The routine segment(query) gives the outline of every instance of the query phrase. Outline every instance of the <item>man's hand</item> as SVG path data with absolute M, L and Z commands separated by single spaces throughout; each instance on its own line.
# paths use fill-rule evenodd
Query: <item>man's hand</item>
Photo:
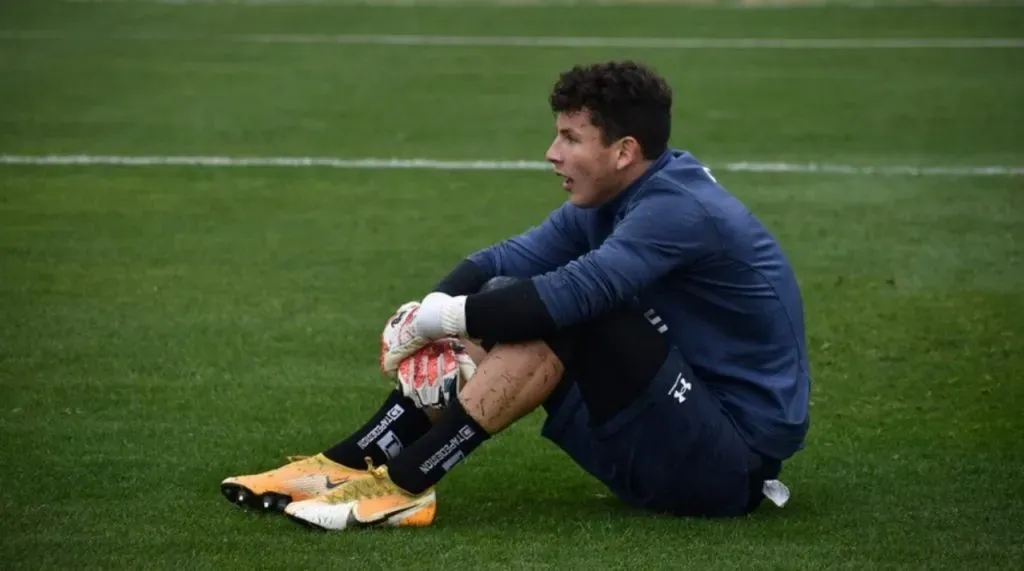
M 463 345 L 456 338 L 450 337 L 432 342 L 399 363 L 397 374 L 398 384 L 403 394 L 414 402 L 418 408 L 438 409 L 448 406 L 457 395 L 463 384 L 470 379 L 475 372 L 477 366 L 468 355 Z
M 400 362 L 427 345 L 431 341 L 447 337 L 465 336 L 465 296 L 453 297 L 436 292 L 428 295 L 420 303 L 410 302 L 402 306 L 389 321 L 382 335 L 381 369 L 385 374 L 393 375 Z
M 420 307 L 420 302 L 411 301 L 404 304 L 388 319 L 381 335 L 380 366 L 382 373 L 394 377 L 400 362 L 428 344 L 429 340 L 417 335 L 413 326 L 413 321 Z

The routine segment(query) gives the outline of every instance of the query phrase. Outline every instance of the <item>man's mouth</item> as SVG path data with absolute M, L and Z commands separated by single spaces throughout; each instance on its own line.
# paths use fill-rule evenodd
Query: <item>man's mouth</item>
M 562 184 L 562 188 L 567 191 L 571 189 L 574 183 L 573 178 L 559 172 L 555 173 L 563 179 Z

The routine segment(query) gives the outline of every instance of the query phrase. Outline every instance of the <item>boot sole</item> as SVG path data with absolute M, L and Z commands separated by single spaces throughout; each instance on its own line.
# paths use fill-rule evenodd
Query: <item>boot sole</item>
M 221 491 L 227 500 L 236 505 L 245 509 L 263 512 L 283 512 L 285 508 L 293 500 L 290 496 L 273 492 L 258 494 L 246 487 L 236 483 L 226 483 L 221 485 Z

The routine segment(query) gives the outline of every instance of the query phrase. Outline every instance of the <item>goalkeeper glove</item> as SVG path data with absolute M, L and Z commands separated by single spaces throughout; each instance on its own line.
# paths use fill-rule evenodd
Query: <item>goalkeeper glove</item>
M 400 362 L 397 371 L 398 385 L 404 395 L 412 400 L 418 408 L 438 409 L 446 407 L 455 399 L 463 384 L 470 379 L 475 372 L 476 366 L 467 353 L 465 348 L 457 339 L 450 337 L 432 342 Z
M 381 369 L 385 374 L 393 375 L 400 362 L 427 345 L 430 341 L 448 337 L 460 337 L 465 335 L 466 324 L 465 313 L 466 296 L 452 297 L 442 293 L 434 292 L 426 296 L 422 302 L 409 302 L 400 307 L 386 325 L 381 340 Z

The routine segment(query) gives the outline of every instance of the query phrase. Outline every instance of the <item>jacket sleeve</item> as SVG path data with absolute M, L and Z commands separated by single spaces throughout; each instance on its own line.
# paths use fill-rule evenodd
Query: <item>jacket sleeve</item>
M 553 212 L 539 225 L 530 229 L 519 235 L 505 240 L 469 256 L 469 260 L 490 277 L 501 276 L 528 278 L 553 270 L 568 263 L 585 252 L 587 248 L 586 236 L 578 220 L 580 213 L 570 203 L 565 203 Z
M 714 226 L 701 204 L 688 193 L 653 188 L 631 208 L 600 247 L 558 268 L 533 278 L 536 288 L 554 323 L 560 328 L 594 318 L 635 297 L 648 286 L 668 273 L 691 265 L 720 247 L 720 239 Z
M 468 296 L 466 304 L 467 331 L 473 336 L 501 342 L 543 338 L 559 329 L 594 318 L 635 297 L 645 288 L 666 274 L 695 263 L 719 248 L 720 238 L 699 202 L 684 194 L 653 191 L 631 210 L 599 248 L 573 259 L 563 266 L 502 289 Z

